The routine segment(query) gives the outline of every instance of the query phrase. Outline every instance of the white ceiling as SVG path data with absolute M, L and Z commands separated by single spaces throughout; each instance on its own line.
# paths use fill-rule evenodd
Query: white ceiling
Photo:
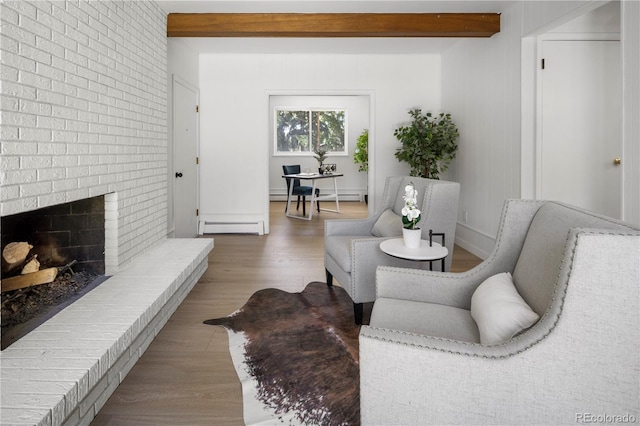
M 440 53 L 457 40 L 448 38 L 182 38 L 181 42 L 200 53 L 237 54 L 436 54 Z
M 352 0 L 334 1 L 312 0 L 225 0 L 156 0 L 167 13 L 204 13 L 208 12 L 225 13 L 325 13 L 381 13 L 385 12 L 408 13 L 417 13 L 440 12 L 444 13 L 459 12 L 500 12 L 514 0 L 469 0 L 465 1 L 449 0 L 401 0 L 397 1 L 381 0 Z
M 481 0 L 456 1 L 402 0 L 398 1 L 380 0 L 354 0 L 334 1 L 312 0 L 236 0 L 232 1 L 208 0 L 156 0 L 167 13 L 348 13 L 409 13 L 500 12 L 514 3 L 510 0 L 485 1 Z M 458 39 L 452 38 L 269 38 L 184 38 L 184 42 L 200 53 L 309 53 L 314 54 L 333 53 L 356 54 L 411 54 L 440 53 Z

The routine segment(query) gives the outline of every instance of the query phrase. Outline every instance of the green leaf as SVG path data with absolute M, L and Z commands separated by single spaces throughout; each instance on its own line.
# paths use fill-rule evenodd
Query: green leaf
M 401 147 L 396 150 L 395 156 L 399 161 L 408 163 L 410 167 L 410 175 L 415 176 L 439 179 L 439 173 L 447 169 L 449 164 L 455 157 L 459 135 L 458 130 L 451 118 L 451 114 L 440 113 L 435 117 L 430 111 L 425 114 L 418 108 L 409 110 L 409 114 L 412 118 L 410 125 L 396 128 L 393 135 L 400 141 Z

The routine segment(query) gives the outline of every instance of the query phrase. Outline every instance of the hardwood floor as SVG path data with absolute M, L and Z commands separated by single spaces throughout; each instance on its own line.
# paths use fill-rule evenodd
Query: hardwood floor
M 91 424 L 95 426 L 114 425 L 243 425 L 241 387 L 229 355 L 227 333 L 222 328 L 203 324 L 206 319 L 225 316 L 240 308 L 255 291 L 269 287 L 295 292 L 301 291 L 310 281 L 325 281 L 323 240 L 325 219 L 367 217 L 366 204 L 356 202 L 340 202 L 340 214 L 323 212 L 308 221 L 285 218 L 283 202 L 272 202 L 270 216 L 270 234 L 265 236 L 232 234 L 214 234 L 215 246 L 209 257 L 208 269 L 141 358 L 104 406 Z M 464 271 L 479 263 L 480 259 L 456 246 L 453 255 L 452 271 Z

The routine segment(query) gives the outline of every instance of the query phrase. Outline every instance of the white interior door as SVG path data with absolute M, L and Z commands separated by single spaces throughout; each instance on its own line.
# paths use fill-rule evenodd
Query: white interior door
M 541 76 L 541 144 L 538 153 L 539 165 L 538 196 L 542 199 L 559 200 L 610 216 L 621 218 L 622 169 L 614 160 L 621 157 L 622 141 L 621 132 L 622 124 L 621 115 L 622 103 L 620 41 L 572 41 L 542 41 L 542 51 L 544 66 Z
M 173 131 L 174 153 L 174 207 L 175 227 L 174 236 L 180 238 L 189 238 L 197 235 L 198 188 L 198 145 L 199 141 L 198 118 L 198 100 L 199 94 L 197 89 L 192 87 L 174 76 L 173 83 Z

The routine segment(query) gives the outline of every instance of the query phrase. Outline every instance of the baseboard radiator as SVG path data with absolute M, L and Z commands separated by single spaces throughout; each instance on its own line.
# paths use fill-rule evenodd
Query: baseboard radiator
M 240 234 L 253 234 L 264 235 L 264 221 L 260 220 L 243 222 L 218 222 L 202 220 L 199 223 L 198 235 L 213 234 L 235 233 Z

